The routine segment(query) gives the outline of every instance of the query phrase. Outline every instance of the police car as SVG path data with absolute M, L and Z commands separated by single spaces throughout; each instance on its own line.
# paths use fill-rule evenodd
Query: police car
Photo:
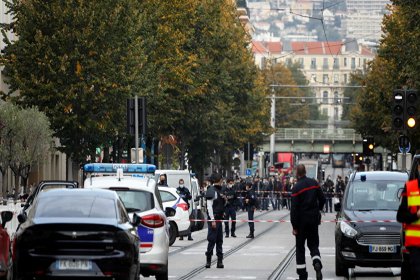
M 140 239 L 140 266 L 141 274 L 146 277 L 153 275 L 158 279 L 168 279 L 168 262 L 169 240 L 169 224 L 166 217 L 175 215 L 175 210 L 171 208 L 164 208 L 158 188 L 154 179 L 155 166 L 146 164 L 85 164 L 84 171 L 87 177 L 84 183 L 84 188 L 97 188 L 113 190 L 117 192 L 131 218 L 134 212 L 141 218 L 141 225 L 137 228 Z
M 159 190 L 162 200 L 164 208 L 169 207 L 174 209 L 177 213 L 172 217 L 168 218 L 170 226 L 169 233 L 169 245 L 171 246 L 175 241 L 177 236 L 184 236 L 188 235 L 190 231 L 189 208 L 187 203 L 180 197 L 175 188 L 159 186 Z

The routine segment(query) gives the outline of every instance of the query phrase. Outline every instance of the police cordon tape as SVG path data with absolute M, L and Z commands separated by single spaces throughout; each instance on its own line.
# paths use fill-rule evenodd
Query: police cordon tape
M 190 219 L 191 222 L 214 222 L 212 221 L 219 222 L 225 222 L 250 223 L 250 222 L 257 223 L 289 223 L 292 221 L 288 220 L 249 220 L 245 219 L 233 220 L 218 220 L 198 219 Z M 350 223 L 387 223 L 398 222 L 395 220 L 372 220 L 368 221 L 360 220 L 353 220 L 349 221 L 345 220 L 321 220 L 321 223 L 335 223 L 340 221 L 344 221 Z

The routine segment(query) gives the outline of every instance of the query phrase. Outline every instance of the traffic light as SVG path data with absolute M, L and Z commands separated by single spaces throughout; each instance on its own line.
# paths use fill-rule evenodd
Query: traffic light
M 374 154 L 374 149 L 375 145 L 374 142 L 374 138 L 372 137 L 365 137 L 363 140 L 363 154 L 366 156 L 373 156 Z
M 253 144 L 252 144 L 248 142 L 244 146 L 244 160 L 247 161 L 252 161 L 253 159 L 254 149 Z
M 146 101 L 146 97 L 138 97 L 138 121 L 139 135 L 146 135 L 147 123 Z M 131 135 L 135 135 L 135 99 L 133 98 L 129 98 L 131 99 L 127 99 L 127 133 Z
M 392 126 L 394 130 L 404 130 L 405 126 L 404 118 L 405 104 L 405 91 L 403 90 L 394 90 L 393 95 L 392 116 Z
M 419 103 L 419 98 L 416 90 L 407 90 L 406 93 L 406 122 L 405 122 L 407 129 L 411 129 L 415 127 L 416 126 L 417 110 L 420 104 Z

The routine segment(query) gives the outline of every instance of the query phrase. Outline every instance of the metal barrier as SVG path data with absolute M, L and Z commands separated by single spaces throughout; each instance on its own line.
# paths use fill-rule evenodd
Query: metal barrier
M 277 140 L 330 140 L 353 141 L 362 141 L 361 135 L 357 133 L 354 129 L 330 129 L 308 128 L 278 128 L 275 135 Z

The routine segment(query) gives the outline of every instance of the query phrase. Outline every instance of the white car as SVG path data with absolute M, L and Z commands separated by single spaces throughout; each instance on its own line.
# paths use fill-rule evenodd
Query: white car
M 86 164 L 84 167 L 84 172 L 90 175 L 84 182 L 84 188 L 95 188 L 108 189 L 116 191 L 120 197 L 131 218 L 134 212 L 141 217 L 141 225 L 137 228 L 140 239 L 140 271 L 143 276 L 147 277 L 153 275 L 158 279 L 168 279 L 168 262 L 169 240 L 169 224 L 166 216 L 172 216 L 176 213 L 172 208 L 164 209 L 159 191 L 154 178 L 154 174 L 155 166 L 144 164 Z
M 160 194 L 163 204 L 164 208 L 168 207 L 172 208 L 177 211 L 174 217 L 168 217 L 170 226 L 169 233 L 169 247 L 173 244 L 178 236 L 185 236 L 189 234 L 190 230 L 190 225 L 188 205 L 184 200 L 180 197 L 175 188 L 172 188 L 163 186 L 159 186 L 159 190 Z

